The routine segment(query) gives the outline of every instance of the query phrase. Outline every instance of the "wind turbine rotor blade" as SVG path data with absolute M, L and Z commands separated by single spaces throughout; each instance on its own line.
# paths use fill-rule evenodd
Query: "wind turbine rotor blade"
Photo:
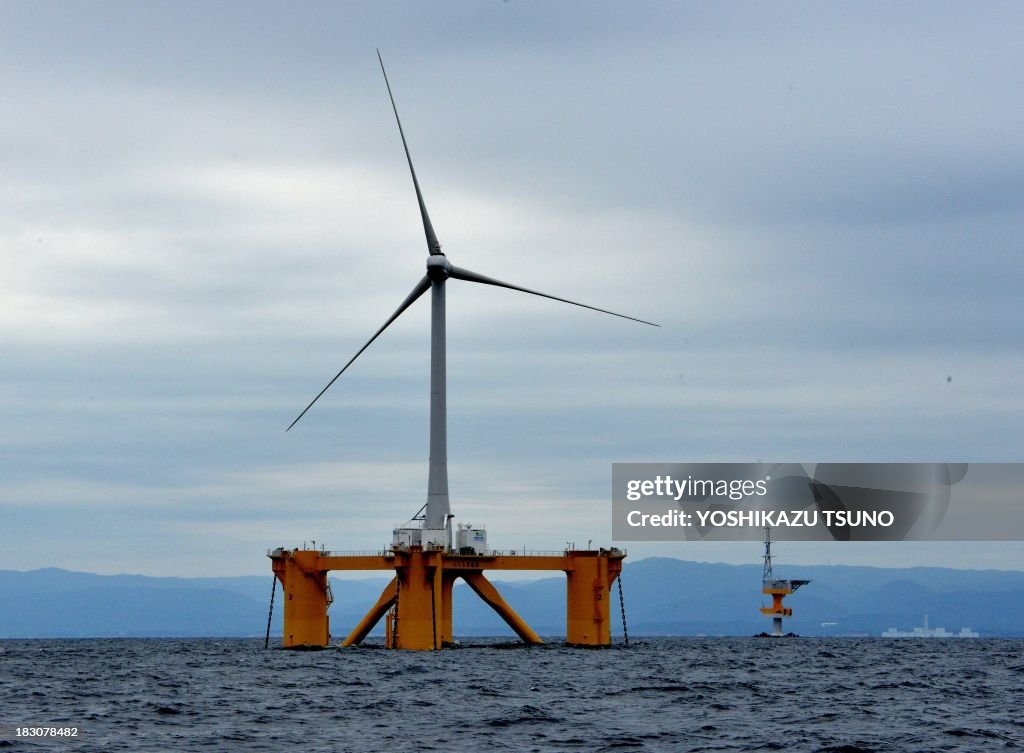
M 459 267 L 449 266 L 447 275 L 451 278 L 506 288 L 562 302 L 622 318 L 651 326 L 660 327 L 660 325 L 633 317 L 547 294 L 497 280 Z
M 430 289 L 431 283 L 429 277 L 424 276 L 413 290 L 398 308 L 390 317 L 363 346 L 327 384 L 293 421 L 285 431 L 290 430 L 349 367 L 369 346 L 376 338 L 425 292 Z
M 400 133 L 411 174 L 420 210 L 429 253 L 433 255 L 442 255 L 441 247 L 434 232 L 425 204 L 413 165 L 396 106 L 379 49 L 377 51 L 378 57 Z

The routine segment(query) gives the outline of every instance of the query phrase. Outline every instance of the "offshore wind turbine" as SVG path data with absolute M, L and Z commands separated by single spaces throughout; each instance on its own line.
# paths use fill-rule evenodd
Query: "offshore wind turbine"
M 430 448 L 427 501 L 425 506 L 423 529 L 445 529 L 450 516 L 447 463 L 445 283 L 453 279 L 506 288 L 574 305 L 652 326 L 661 326 L 643 320 L 529 289 L 492 278 L 452 265 L 442 251 L 428 214 L 379 49 L 378 57 L 402 141 L 419 207 L 428 251 L 425 274 L 397 309 L 289 425 L 287 431 L 295 425 L 380 334 L 429 289 L 431 294 Z

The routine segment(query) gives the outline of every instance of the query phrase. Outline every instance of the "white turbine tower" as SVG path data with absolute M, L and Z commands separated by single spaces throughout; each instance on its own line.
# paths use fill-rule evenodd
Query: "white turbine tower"
M 563 302 L 653 326 L 660 326 L 653 323 L 543 293 L 501 281 L 452 265 L 442 251 L 429 217 L 413 165 L 381 56 L 378 49 L 378 56 L 402 140 L 419 206 L 429 255 L 426 261 L 426 273 L 398 308 L 366 343 L 341 369 L 291 423 L 286 431 L 291 429 L 377 337 L 426 291 L 430 289 L 432 302 L 431 336 L 430 431 L 430 451 L 427 501 L 425 506 L 423 528 L 437 530 L 446 528 L 450 514 L 447 467 L 446 370 L 445 285 L 448 278 L 511 289 Z

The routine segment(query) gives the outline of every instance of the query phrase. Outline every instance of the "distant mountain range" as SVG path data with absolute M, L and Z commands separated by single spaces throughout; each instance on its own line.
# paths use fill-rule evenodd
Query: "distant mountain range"
M 0 570 L 0 638 L 147 636 L 262 636 L 265 630 L 272 575 L 210 578 L 180 578 L 131 575 L 106 576 L 51 568 L 24 572 Z M 840 566 L 781 567 L 783 577 L 810 578 L 813 582 L 785 600 L 795 616 L 785 621 L 785 629 L 810 636 L 879 634 L 888 627 L 907 629 L 921 624 L 926 613 L 932 627 L 943 626 L 954 633 L 966 625 L 984 636 L 1024 636 L 1024 572 L 935 568 L 898 569 Z M 630 635 L 751 635 L 769 628 L 770 620 L 759 615 L 761 566 L 698 563 L 668 558 L 653 558 L 625 564 L 623 586 Z M 533 581 L 495 582 L 517 612 L 542 636 L 564 636 L 565 586 L 562 576 Z M 331 578 L 335 602 L 330 610 L 332 634 L 342 638 L 377 598 L 387 579 L 347 580 Z M 460 581 L 455 590 L 455 635 L 514 635 L 493 612 Z M 278 588 L 272 634 L 281 634 L 281 592 Z M 621 636 L 617 592 L 613 592 L 613 636 Z

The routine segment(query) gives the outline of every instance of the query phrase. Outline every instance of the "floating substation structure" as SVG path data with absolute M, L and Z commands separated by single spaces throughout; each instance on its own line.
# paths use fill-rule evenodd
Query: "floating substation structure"
M 770 531 L 770 527 L 765 527 L 765 546 L 762 594 L 772 596 L 772 605 L 768 607 L 762 607 L 759 612 L 773 618 L 771 637 L 780 637 L 784 635 L 782 627 L 783 617 L 792 617 L 793 609 L 783 606 L 783 599 L 811 581 L 807 580 L 778 579 L 773 576 Z
M 773 624 L 771 636 L 779 637 L 783 635 L 782 623 L 783 617 L 791 617 L 793 612 L 792 608 L 783 606 L 783 598 L 793 593 L 800 587 L 809 583 L 809 580 L 785 580 L 773 579 L 763 581 L 763 594 L 772 596 L 772 606 L 760 608 L 761 613 L 773 617 Z
M 416 650 L 437 650 L 453 644 L 452 594 L 455 581 L 461 577 L 515 632 L 526 645 L 544 642 L 508 604 L 484 574 L 484 570 L 564 571 L 567 579 L 566 621 L 566 644 L 584 647 L 601 647 L 611 645 L 610 590 L 621 571 L 626 552 L 615 548 L 544 553 L 486 552 L 479 555 L 414 544 L 375 553 L 334 553 L 321 550 L 280 548 L 269 551 L 275 577 L 280 581 L 284 594 L 283 648 L 327 648 L 331 642 L 328 608 L 333 600 L 327 573 L 333 570 L 363 571 L 372 570 L 394 571 L 394 576 L 374 605 L 341 643 L 343 647 L 359 645 L 380 620 L 386 616 L 386 647 Z

